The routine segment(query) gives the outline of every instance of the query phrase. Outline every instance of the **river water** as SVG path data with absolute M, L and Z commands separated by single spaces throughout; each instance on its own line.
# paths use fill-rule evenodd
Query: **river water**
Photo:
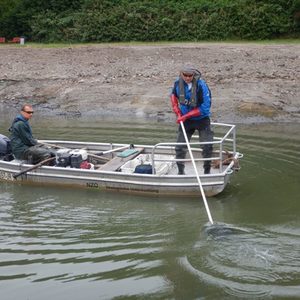
M 238 151 L 244 154 L 241 164 L 242 168 L 232 179 L 223 194 L 208 199 L 213 220 L 239 229 L 227 235 L 210 235 L 205 231 L 208 219 L 201 198 L 156 198 L 62 188 L 17 185 L 0 183 L 0 282 L 1 300 L 123 299 L 284 299 L 300 297 L 300 216 L 299 186 L 300 148 L 299 125 L 283 124 L 258 124 L 254 125 L 238 125 L 237 134 Z M 66 119 L 34 119 L 32 125 L 36 137 L 43 139 L 59 139 L 152 144 L 157 142 L 175 140 L 176 130 L 174 124 L 143 122 L 122 122 L 118 120 L 98 121 L 82 121 Z M 4 118 L 0 121 L 0 132 L 6 134 L 9 121 Z

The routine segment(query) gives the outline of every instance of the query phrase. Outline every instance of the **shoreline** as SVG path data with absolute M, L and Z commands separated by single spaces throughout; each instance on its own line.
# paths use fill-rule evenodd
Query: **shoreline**
M 232 123 L 245 123 L 300 122 L 300 44 L 186 43 L 156 45 L 86 45 L 78 47 L 51 48 L 15 47 L 0 47 L 2 73 L 0 77 L 0 109 L 2 114 L 9 112 L 16 113 L 24 102 L 32 103 L 39 115 L 65 118 L 100 119 L 104 117 L 171 122 L 174 118 L 169 99 L 169 93 L 174 81 L 178 75 L 178 71 L 183 64 L 189 63 L 200 69 L 212 92 L 212 121 Z

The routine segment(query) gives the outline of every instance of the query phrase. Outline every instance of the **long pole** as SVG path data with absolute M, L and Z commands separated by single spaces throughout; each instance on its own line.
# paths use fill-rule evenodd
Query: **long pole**
M 51 162 L 51 161 L 55 160 L 55 157 L 52 157 L 48 158 L 29 168 L 14 175 L 13 176 L 14 180 L 15 179 L 20 176 L 26 173 L 36 169 L 42 166 L 47 163 Z
M 212 225 L 214 223 L 211 215 L 210 211 L 205 194 L 203 188 L 199 175 L 195 162 L 192 152 L 187 136 L 184 125 L 182 121 L 180 121 L 180 123 L 184 136 L 188 149 L 191 159 L 195 172 L 199 187 L 202 197 L 209 220 Z

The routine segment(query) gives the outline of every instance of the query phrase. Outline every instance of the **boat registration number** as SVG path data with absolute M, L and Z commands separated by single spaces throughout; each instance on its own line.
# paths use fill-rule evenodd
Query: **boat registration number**
M 86 185 L 88 188 L 99 188 L 99 186 L 97 182 L 87 182 Z
M 13 181 L 14 179 L 11 173 L 3 171 L 0 171 L 0 179 L 2 180 L 9 181 Z

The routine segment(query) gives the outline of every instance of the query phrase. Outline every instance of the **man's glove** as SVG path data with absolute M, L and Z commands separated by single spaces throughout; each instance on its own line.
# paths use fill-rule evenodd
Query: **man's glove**
M 178 101 L 177 97 L 173 94 L 171 96 L 171 100 L 172 106 L 174 113 L 178 116 L 176 117 L 181 117 L 181 112 L 178 106 Z
M 201 114 L 198 108 L 195 108 L 186 114 L 178 117 L 177 121 L 178 125 L 180 122 L 185 122 L 186 120 L 191 118 L 194 117 L 200 116 Z

